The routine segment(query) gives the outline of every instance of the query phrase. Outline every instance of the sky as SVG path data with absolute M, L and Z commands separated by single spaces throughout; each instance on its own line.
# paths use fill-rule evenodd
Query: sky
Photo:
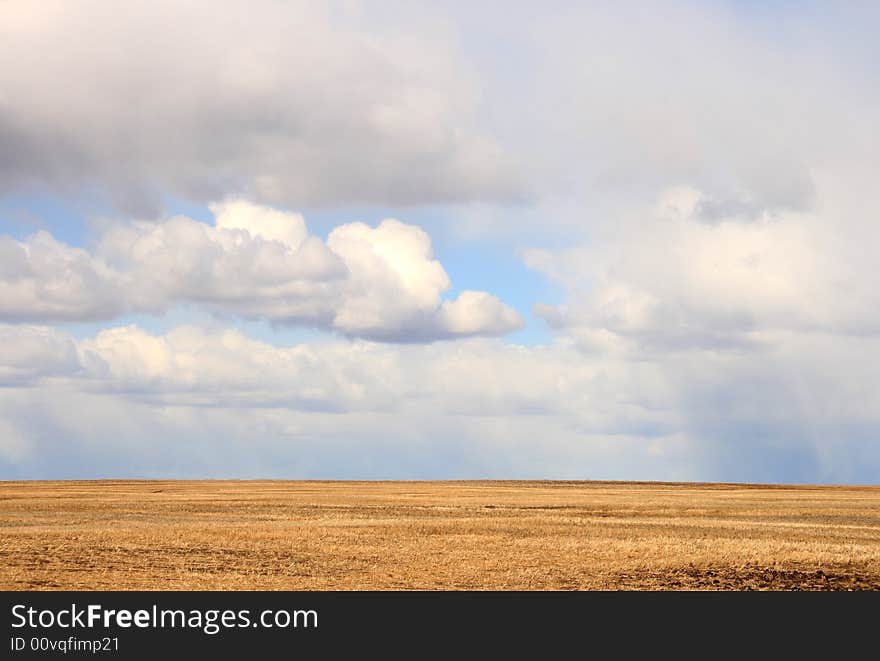
M 880 235 L 880 8 L 874 3 L 711 2 L 512 2 L 208 1 L 6 0 L 0 3 L 0 479 L 86 478 L 593 479 L 880 484 L 880 287 L 876 286 Z

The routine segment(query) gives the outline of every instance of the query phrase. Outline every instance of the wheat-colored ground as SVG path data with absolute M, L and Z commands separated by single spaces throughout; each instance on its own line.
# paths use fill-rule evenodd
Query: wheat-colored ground
M 252 482 L 108 481 L 104 482 L 0 482 L 0 588 L 11 589 L 615 589 L 880 589 L 880 487 L 782 487 L 694 484 L 566 482 Z

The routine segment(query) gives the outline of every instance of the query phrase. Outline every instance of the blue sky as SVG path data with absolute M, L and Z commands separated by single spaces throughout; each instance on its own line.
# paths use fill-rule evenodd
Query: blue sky
M 192 3 L 170 15 L 155 3 L 134 3 L 123 13 L 107 0 L 30 2 L 0 2 L 0 59 L 21 64 L 0 74 L 0 478 L 130 477 L 537 478 L 653 479 L 876 484 L 880 468 L 880 307 L 871 246 L 879 240 L 877 33 L 880 13 L 874 6 L 733 2 L 649 4 L 407 3 Z

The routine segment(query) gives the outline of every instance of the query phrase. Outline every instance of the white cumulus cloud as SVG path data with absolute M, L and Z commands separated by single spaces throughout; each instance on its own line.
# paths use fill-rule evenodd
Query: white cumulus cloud
M 629 347 L 653 351 L 737 347 L 769 341 L 777 332 L 824 333 L 836 335 L 863 335 L 880 333 L 880 298 L 871 280 L 872 259 L 858 247 L 861 218 L 849 209 L 835 209 L 829 202 L 823 214 L 783 212 L 759 219 L 744 219 L 735 212 L 706 224 L 698 213 L 705 195 L 691 188 L 667 190 L 654 209 L 644 209 L 636 220 L 596 238 L 593 243 L 559 251 L 537 250 L 526 253 L 526 264 L 560 282 L 568 291 L 567 301 L 558 305 L 537 304 L 535 311 L 552 326 L 580 339 L 583 345 L 599 350 Z
M 522 327 L 521 315 L 487 292 L 465 291 L 451 301 L 442 298 L 452 284 L 442 265 L 433 255 L 430 237 L 420 228 L 389 218 L 373 227 L 357 222 L 339 226 L 331 232 L 326 243 L 308 232 L 303 217 L 239 200 L 212 205 L 216 217 L 212 226 L 180 215 L 157 222 L 114 223 L 105 229 L 92 253 L 59 242 L 43 231 L 22 242 L 0 237 L 0 252 L 7 257 L 0 272 L 0 319 L 7 321 L 58 321 L 111 319 L 127 312 L 161 313 L 179 304 L 200 304 L 217 313 L 336 331 L 345 335 L 397 342 L 418 342 L 481 335 L 500 335 Z

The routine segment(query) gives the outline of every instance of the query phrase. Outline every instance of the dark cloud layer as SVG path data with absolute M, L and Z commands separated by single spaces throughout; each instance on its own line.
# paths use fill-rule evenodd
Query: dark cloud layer
M 287 206 L 358 204 L 410 205 L 517 198 L 522 193 L 499 146 L 473 126 L 474 90 L 451 42 L 423 33 L 416 44 L 399 29 L 377 34 L 360 30 L 342 9 L 311 3 L 225 3 L 221 11 L 212 3 L 130 2 L 123 9 L 118 3 L 95 0 L 76 2 L 0 2 L 0 61 L 14 65 L 0 67 L 0 193 L 28 189 L 75 195 L 86 188 L 106 195 L 115 206 L 139 216 L 153 214 L 163 197 L 170 194 L 204 202 L 231 194 Z

